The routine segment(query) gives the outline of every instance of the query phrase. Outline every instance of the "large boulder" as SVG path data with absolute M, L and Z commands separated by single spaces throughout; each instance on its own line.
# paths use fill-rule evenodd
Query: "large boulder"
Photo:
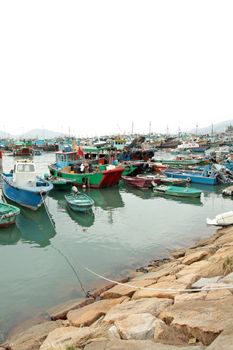
M 233 254 L 233 245 L 228 245 L 230 246 L 225 246 L 216 251 L 216 253 L 209 258 L 208 259 L 209 263 L 210 261 L 210 266 L 205 268 L 203 271 L 205 273 L 205 277 L 209 277 L 214 276 L 225 274 L 227 266 L 228 265 L 224 266 L 227 261 L 231 262 Z M 229 267 L 232 268 L 232 266 Z
M 213 265 L 207 260 L 203 260 L 192 263 L 191 265 L 185 265 L 185 267 L 181 270 L 176 273 L 176 275 L 177 279 L 178 279 L 187 275 L 192 274 L 196 274 L 200 276 L 201 277 L 207 277 L 205 274 L 205 270 L 211 265 Z
M 157 281 L 162 277 L 170 275 L 173 275 L 180 271 L 186 265 L 182 265 L 179 261 L 172 261 L 174 262 L 169 262 L 162 265 L 153 269 L 151 272 L 141 275 L 135 278 L 134 280 L 143 280 L 147 279 L 154 280 L 154 284 Z
M 233 326 L 231 323 L 230 325 L 226 327 L 222 333 L 218 336 L 206 350 L 233 350 Z
M 183 264 L 189 265 L 197 261 L 201 260 L 201 259 L 209 254 L 209 251 L 207 250 L 199 250 L 195 251 L 189 254 L 185 255 L 184 259 L 182 261 Z
M 45 339 L 49 333 L 61 325 L 61 322 L 57 321 L 49 321 L 32 327 L 22 333 L 16 335 L 9 340 L 9 345 L 11 350 L 38 350 Z
M 172 300 L 170 299 L 150 298 L 152 299 L 144 299 L 129 301 L 116 306 L 107 312 L 103 320 L 106 323 L 113 323 L 117 320 L 121 320 L 133 314 L 149 313 L 154 316 L 158 316 L 160 312 L 172 304 Z
M 153 339 L 155 328 L 155 327 L 157 320 L 155 317 L 148 313 L 142 313 L 140 314 L 132 314 L 125 318 L 124 319 L 115 321 L 115 325 L 121 338 L 127 340 L 131 339 L 144 340 L 149 339 Z
M 208 291 L 207 295 L 205 299 L 208 300 L 214 300 L 218 301 L 227 297 L 231 297 L 232 295 L 231 291 L 227 289 L 220 289 L 218 290 L 214 290 Z M 203 293 L 202 291 L 201 293 Z
M 182 345 L 186 344 L 187 345 L 189 341 L 189 337 L 185 334 L 178 332 L 171 326 L 167 325 L 161 320 L 157 319 L 156 325 L 155 327 L 154 338 L 155 342 L 166 344 L 177 345 Z
M 179 294 L 175 296 L 174 300 L 174 304 L 181 302 L 183 302 L 193 300 L 205 300 L 207 296 L 207 291 L 200 291 L 202 292 L 187 293 Z
M 112 307 L 123 302 L 123 301 L 128 299 L 125 297 L 121 297 L 123 298 L 111 299 L 101 300 L 94 303 L 86 306 L 80 309 L 69 311 L 67 315 L 67 319 L 69 320 L 70 324 L 78 327 L 79 326 L 89 326 L 102 316 L 106 314 Z
M 233 296 L 227 297 L 220 300 L 216 304 L 216 300 L 187 300 L 182 303 L 176 303 L 172 306 L 161 312 L 160 317 L 166 324 L 170 324 L 176 331 L 184 334 L 191 338 L 195 338 L 200 341 L 205 345 L 209 345 L 225 328 L 230 323 L 233 321 Z
M 67 315 L 68 312 L 72 310 L 81 308 L 94 302 L 94 299 L 92 298 L 85 299 L 83 298 L 79 298 L 81 299 L 76 299 L 70 300 L 64 303 L 51 308 L 47 311 L 52 320 L 63 319 L 65 319 Z
M 223 277 L 218 280 L 218 282 L 223 283 L 229 284 L 233 285 L 233 272 L 230 273 Z
M 95 341 L 85 346 L 84 350 L 203 350 L 205 349 L 201 346 L 176 346 L 153 343 L 155 342 L 148 340 L 114 340 L 112 341 L 107 340 L 103 341 Z
M 189 286 L 189 283 L 180 283 L 176 280 L 172 282 L 159 282 L 152 285 L 145 289 L 142 289 L 135 292 L 132 298 L 134 300 L 144 298 L 155 298 L 153 297 L 161 298 L 165 298 L 174 299 L 175 295 L 179 294 Z
M 144 280 L 133 280 L 123 285 L 117 285 L 110 289 L 102 293 L 100 297 L 102 299 L 106 299 L 117 298 L 125 296 L 131 297 L 137 289 L 141 287 L 145 287 L 153 284 L 154 282 L 154 280 L 146 279 Z M 131 286 L 135 286 L 134 288 Z
M 84 346 L 92 340 L 97 339 L 107 339 L 107 332 L 105 328 L 99 327 L 82 327 L 78 328 L 76 327 L 70 326 L 68 327 L 60 327 L 50 332 L 48 336 L 41 346 L 39 350 L 66 350 L 70 347 L 75 347 L 75 348 Z
M 199 279 L 192 284 L 192 288 L 195 290 L 196 289 L 201 289 L 213 284 L 217 283 L 219 281 L 220 277 L 221 276 L 217 276 L 208 278 L 203 277 Z

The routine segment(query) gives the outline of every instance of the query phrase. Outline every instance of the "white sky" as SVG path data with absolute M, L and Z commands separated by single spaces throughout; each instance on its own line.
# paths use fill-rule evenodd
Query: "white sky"
M 168 124 L 170 130 L 195 128 L 196 122 L 201 126 L 233 118 L 233 1 L 197 0 L 131 0 L 84 0 L 80 1 L 40 0 L 0 1 L 0 130 L 12 133 L 23 133 L 32 128 L 45 128 L 67 132 L 69 127 L 77 135 L 87 135 L 126 132 L 130 132 L 133 120 L 135 132 L 146 132 L 149 128 L 149 121 L 152 121 L 152 131 L 165 131 Z

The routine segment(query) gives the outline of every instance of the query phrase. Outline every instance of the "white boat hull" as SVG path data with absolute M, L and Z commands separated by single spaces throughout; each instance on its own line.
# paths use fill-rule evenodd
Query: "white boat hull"
M 207 218 L 206 223 L 207 221 L 207 225 L 224 226 L 226 226 L 233 225 L 233 211 L 231 211 L 229 212 L 223 213 L 218 215 L 213 219 L 211 219 Z

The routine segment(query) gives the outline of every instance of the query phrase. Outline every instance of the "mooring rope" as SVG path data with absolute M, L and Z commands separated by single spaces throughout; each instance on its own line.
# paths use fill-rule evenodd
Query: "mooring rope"
M 53 244 L 51 242 L 51 247 L 59 253 L 66 261 L 72 270 L 76 277 L 79 283 L 81 289 L 85 297 L 86 296 L 89 294 L 89 291 L 86 291 L 80 278 L 77 272 L 72 264 L 66 255 L 57 247 Z M 54 230 L 56 233 L 56 229 L 51 217 L 50 213 L 49 213 L 47 205 L 41 192 L 40 194 L 47 214 L 47 215 Z
M 127 283 L 118 282 L 118 281 L 108 278 L 94 271 L 88 267 L 83 264 L 80 260 L 76 258 L 78 263 L 84 270 L 97 277 L 108 282 L 128 288 L 139 290 L 144 290 L 151 291 L 179 293 L 191 292 L 212 291 L 232 289 L 233 291 L 233 285 L 231 284 L 224 286 L 217 286 L 197 288 L 186 288 L 188 289 L 182 288 L 163 288 L 143 287 Z M 51 246 L 61 254 L 65 259 L 73 271 L 75 275 L 78 280 L 82 290 L 86 297 L 91 296 L 91 292 L 85 290 L 81 281 L 75 269 L 69 260 L 62 251 L 58 248 L 51 244 Z M 43 197 L 42 197 L 45 208 L 48 216 L 53 227 L 56 233 L 56 229 L 54 224 L 52 220 L 46 203 L 45 202 Z

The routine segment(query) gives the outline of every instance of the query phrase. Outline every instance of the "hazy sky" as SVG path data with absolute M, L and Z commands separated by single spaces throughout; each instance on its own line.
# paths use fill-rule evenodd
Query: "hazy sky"
M 129 132 L 133 120 L 135 132 L 146 132 L 149 128 L 149 120 L 152 124 L 152 131 L 165 131 L 168 124 L 170 130 L 193 128 L 197 123 L 201 126 L 224 120 L 233 118 L 233 1 L 197 0 L 140 0 L 73 1 L 47 0 L 12 1 L 0 1 L 0 115 L 1 121 L 0 130 L 15 133 L 21 133 L 33 128 L 47 128 L 67 132 L 69 127 L 76 135 L 87 135 L 124 132 Z

